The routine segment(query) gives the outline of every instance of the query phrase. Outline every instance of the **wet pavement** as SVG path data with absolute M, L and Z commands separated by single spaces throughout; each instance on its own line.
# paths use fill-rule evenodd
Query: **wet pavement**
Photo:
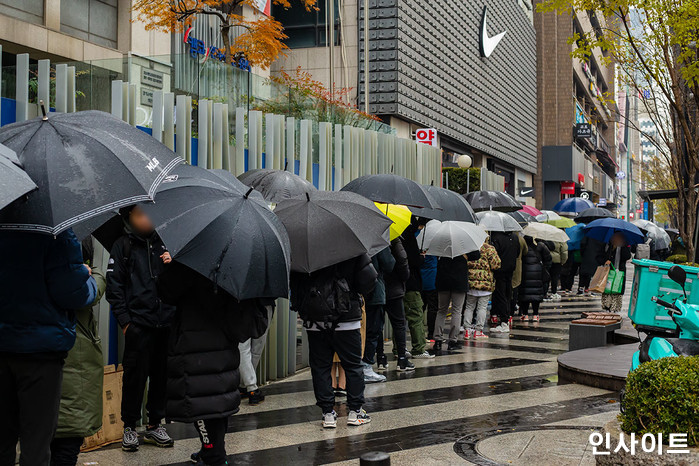
M 584 310 L 599 310 L 599 298 L 565 298 L 559 302 L 542 303 L 541 322 L 517 322 L 511 335 L 494 335 L 484 341 L 469 341 L 458 351 L 444 351 L 433 360 L 414 360 L 417 370 L 409 374 L 395 372 L 395 362 L 390 362 L 386 383 L 367 385 L 365 408 L 372 417 L 372 423 L 361 427 L 345 426 L 343 417 L 347 415 L 346 405 L 341 400 L 336 408 L 340 416 L 337 430 L 323 430 L 320 425 L 320 411 L 315 405 L 309 371 L 303 371 L 285 380 L 263 387 L 266 401 L 255 408 L 243 403 L 239 414 L 231 418 L 226 439 L 229 464 L 358 464 L 360 455 L 371 450 L 391 453 L 392 464 L 534 464 L 583 465 L 595 463 L 586 442 L 590 432 L 603 425 L 618 413 L 617 393 L 558 381 L 556 357 L 568 349 L 568 323 Z M 172 424 L 167 428 L 176 440 L 175 448 L 163 449 L 145 445 L 136 453 L 122 453 L 118 444 L 81 455 L 79 464 L 124 465 L 188 464 L 189 455 L 200 447 L 194 428 L 188 425 Z

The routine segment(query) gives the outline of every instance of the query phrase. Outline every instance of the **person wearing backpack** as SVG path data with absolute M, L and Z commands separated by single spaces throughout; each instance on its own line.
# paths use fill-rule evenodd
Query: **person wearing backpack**
M 544 241 L 536 241 L 530 236 L 525 236 L 528 252 L 523 258 L 522 275 L 522 281 L 519 292 L 521 319 L 523 321 L 529 321 L 528 311 L 531 304 L 533 312 L 532 321 L 539 322 L 539 310 L 540 304 L 544 299 L 546 291 L 545 283 L 549 280 L 549 273 L 552 262 L 552 258 L 549 250 Z
M 360 426 L 371 421 L 363 407 L 364 401 L 364 378 L 360 329 L 362 312 L 362 297 L 374 291 L 378 275 L 368 255 L 364 254 L 311 273 L 292 272 L 290 276 L 291 306 L 303 321 L 307 332 L 309 347 L 309 360 L 316 402 L 322 412 L 322 427 L 327 428 L 337 428 L 337 414 L 334 409 L 335 393 L 332 386 L 331 373 L 334 352 L 338 354 L 346 375 L 347 404 L 349 409 L 347 424 L 351 426 Z
M 138 205 L 121 209 L 120 213 L 124 221 L 126 234 L 117 239 L 113 245 L 106 273 L 107 284 L 106 297 L 111 306 L 111 310 L 124 334 L 123 377 L 121 416 L 124 423 L 122 450 L 135 453 L 139 447 L 139 437 L 134 428 L 142 416 L 142 406 L 145 387 L 148 380 L 147 410 L 149 421 L 143 436 L 143 441 L 161 447 L 172 447 L 174 443 L 161 423 L 165 416 L 167 368 L 167 349 L 170 326 L 174 312 L 174 307 L 161 301 L 156 285 L 157 278 L 171 261 L 170 255 L 144 211 Z

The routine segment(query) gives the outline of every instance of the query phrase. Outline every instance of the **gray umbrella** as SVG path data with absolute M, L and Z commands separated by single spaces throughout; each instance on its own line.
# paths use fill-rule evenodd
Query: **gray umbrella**
M 340 190 L 347 191 L 359 194 L 370 200 L 382 203 L 403 205 L 413 207 L 428 207 L 433 209 L 440 207 L 438 203 L 427 191 L 423 186 L 412 180 L 398 175 L 390 174 L 375 174 L 362 176 L 351 181 Z
M 593 207 L 581 211 L 573 220 L 577 223 L 583 223 L 587 224 L 597 219 L 604 218 L 615 218 L 615 216 L 612 212 L 607 209 L 598 207 Z
M 518 222 L 512 217 L 505 213 L 496 211 L 484 211 L 482 212 L 477 212 L 476 215 L 479 221 L 479 226 L 487 231 L 494 232 L 492 231 L 502 232 L 521 231 L 522 228 Z
M 647 236 L 653 239 L 654 243 L 653 245 L 656 250 L 668 249 L 672 241 L 668 233 L 662 228 L 650 221 L 642 219 L 638 219 L 631 222 L 647 234 Z
M 23 169 L 21 164 L 15 152 L 4 145 L 0 144 L 0 209 L 1 209 L 25 194 L 37 188 L 36 184 L 32 180 Z
M 196 167 L 181 164 L 172 172 L 174 176 L 163 182 L 156 195 L 155 202 L 142 205 L 174 259 L 208 278 L 237 299 L 245 299 L 259 297 L 287 297 L 290 256 L 289 241 L 284 227 L 259 193 L 241 183 L 232 175 L 228 177 L 218 169 L 216 173 Z
M 520 210 L 522 208 L 522 204 L 509 194 L 505 192 L 495 191 L 476 191 L 464 195 L 465 198 L 469 203 L 475 212 L 491 210 L 503 212 L 512 212 Z
M 374 204 L 356 193 L 318 191 L 309 193 L 305 197 L 291 198 L 280 202 L 275 209 L 275 213 L 286 227 L 291 245 L 291 271 L 309 273 L 339 263 L 365 253 L 373 255 L 389 245 L 389 228 L 392 221 L 378 210 Z
M 539 221 L 534 216 L 526 212 L 522 211 L 517 211 L 515 212 L 508 212 L 507 214 L 513 218 L 523 227 L 531 223 L 536 223 Z
M 464 197 L 453 191 L 444 188 L 433 186 L 424 186 L 427 191 L 436 201 L 440 205 L 440 209 L 409 207 L 414 215 L 431 219 L 435 219 L 441 221 L 463 221 L 473 223 L 478 223 L 473 210 Z
M 266 200 L 273 203 L 277 203 L 284 199 L 298 196 L 309 192 L 318 191 L 313 184 L 302 178 L 294 174 L 284 170 L 264 169 L 255 169 L 244 173 L 237 178 L 246 185 L 254 188 L 261 193 Z
M 66 114 L 52 113 L 47 116 L 5 126 L 0 129 L 0 142 L 15 150 L 26 172 L 39 187 L 0 212 L 0 228 L 36 231 L 55 235 L 72 226 L 123 206 L 152 200 L 158 186 L 172 168 L 181 161 L 173 152 L 149 135 L 106 113 L 97 110 Z

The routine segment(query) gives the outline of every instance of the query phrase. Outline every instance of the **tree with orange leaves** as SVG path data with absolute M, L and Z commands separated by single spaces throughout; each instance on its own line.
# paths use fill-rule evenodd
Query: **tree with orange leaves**
M 245 7 L 255 8 L 256 4 L 255 0 L 136 0 L 131 8 L 138 13 L 138 19 L 146 24 L 146 30 L 158 30 L 170 32 L 183 32 L 200 15 L 209 15 L 217 17 L 220 21 L 220 28 L 227 63 L 231 63 L 235 54 L 243 54 L 250 64 L 268 68 L 287 48 L 283 41 L 287 38 L 283 31 L 283 25 L 272 17 L 256 12 L 252 19 L 244 15 L 243 11 Z M 316 9 L 317 0 L 299 0 L 300 4 L 308 11 Z M 286 8 L 291 8 L 290 0 L 272 0 L 273 4 Z M 244 32 L 231 40 L 230 33 L 233 28 L 241 28 Z

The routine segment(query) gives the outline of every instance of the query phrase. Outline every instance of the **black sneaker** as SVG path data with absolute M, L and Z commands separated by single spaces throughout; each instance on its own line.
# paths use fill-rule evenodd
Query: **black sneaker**
M 246 399 L 247 397 L 248 399 L 249 393 L 245 388 L 239 388 L 239 391 L 241 399 Z
M 190 462 L 194 464 L 198 464 L 199 463 L 200 453 L 199 451 L 196 452 L 191 454 L 190 458 Z
M 149 427 L 147 429 L 143 434 L 144 442 L 165 448 L 172 447 L 174 446 L 174 441 L 167 433 L 163 425 L 158 425 L 153 428 Z
M 261 393 L 259 389 L 248 393 L 249 404 L 253 406 L 255 406 L 261 403 L 265 400 L 265 396 Z
M 460 349 L 461 347 L 460 343 L 457 341 L 458 342 L 449 341 L 447 346 L 447 350 L 450 351 Z
M 386 371 L 388 368 L 387 362 L 387 358 L 385 354 L 382 354 L 377 357 L 377 369 L 380 371 Z
M 442 350 L 442 346 L 443 342 L 440 340 L 435 340 L 433 347 L 433 352 L 441 352 Z
M 124 427 L 122 445 L 122 450 L 128 452 L 134 452 L 138 451 L 139 447 L 139 441 L 137 432 L 133 429 L 129 427 L 125 428 Z
M 397 362 L 397 370 L 402 372 L 413 371 L 415 370 L 415 367 L 407 358 L 403 357 L 404 358 L 399 358 Z

